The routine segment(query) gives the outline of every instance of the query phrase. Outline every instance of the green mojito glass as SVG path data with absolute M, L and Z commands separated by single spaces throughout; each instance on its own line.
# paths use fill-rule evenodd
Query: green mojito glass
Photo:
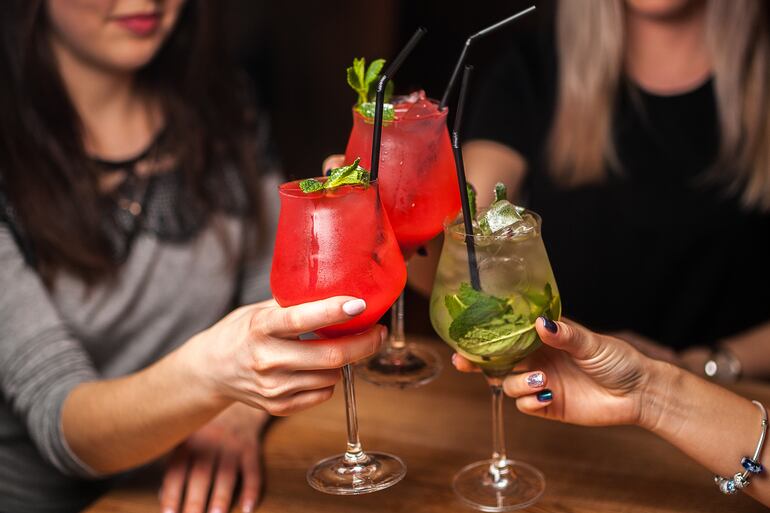
M 506 511 L 528 507 L 539 499 L 545 488 L 544 475 L 531 465 L 510 460 L 506 457 L 502 411 L 503 398 L 502 380 L 517 364 L 542 344 L 534 328 L 539 315 L 558 320 L 561 314 L 561 304 L 558 290 L 541 235 L 541 219 L 536 213 L 513 205 L 502 199 L 475 217 L 473 238 L 478 265 L 480 288 L 472 288 L 465 239 L 465 228 L 461 218 L 444 228 L 444 242 L 430 302 L 430 314 L 432 325 L 441 338 L 460 354 L 481 368 L 491 386 L 493 405 L 493 436 L 494 450 L 492 458 L 468 465 L 454 477 L 453 487 L 458 496 L 470 506 L 483 511 Z

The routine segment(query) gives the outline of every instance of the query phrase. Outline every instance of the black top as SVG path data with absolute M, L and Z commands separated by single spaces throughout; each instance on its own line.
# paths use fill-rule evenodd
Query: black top
M 557 73 L 553 31 L 547 31 L 515 42 L 512 49 L 483 80 L 479 92 L 473 96 L 466 139 L 490 139 L 519 151 L 529 163 L 524 195 L 527 205 L 543 217 L 543 235 L 565 308 L 565 315 L 598 330 L 632 330 L 675 348 L 712 343 L 770 320 L 770 302 L 765 295 L 770 286 L 770 215 L 741 208 L 737 198 L 727 194 L 725 185 L 704 185 L 702 179 L 714 161 L 718 145 L 719 127 L 712 80 L 683 95 L 661 96 L 649 93 L 632 84 L 623 83 L 618 96 L 613 131 L 622 171 L 611 170 L 603 183 L 566 189 L 552 182 L 543 156 L 554 110 Z

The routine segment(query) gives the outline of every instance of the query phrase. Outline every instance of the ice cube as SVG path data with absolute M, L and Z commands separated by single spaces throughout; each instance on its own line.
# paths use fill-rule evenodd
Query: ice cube
M 507 200 L 501 200 L 496 202 L 483 214 L 483 218 L 480 221 L 480 227 L 485 234 L 496 234 L 501 231 L 513 226 L 522 221 L 522 217 L 516 207 Z
M 437 107 L 436 103 L 428 100 L 424 90 L 419 90 L 407 95 L 394 98 L 394 105 L 396 116 L 400 119 L 417 119 L 431 115 L 435 115 L 437 111 Z
M 401 116 L 402 119 L 419 119 L 425 117 L 434 115 L 438 112 L 438 108 L 436 104 L 426 99 L 421 99 L 410 106 L 406 113 Z

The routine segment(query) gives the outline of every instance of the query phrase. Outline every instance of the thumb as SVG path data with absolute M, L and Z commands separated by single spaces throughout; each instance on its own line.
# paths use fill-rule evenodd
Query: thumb
M 578 324 L 570 321 L 561 322 L 557 321 L 553 321 L 544 317 L 539 317 L 536 322 L 536 330 L 543 343 L 554 348 L 564 351 L 578 359 L 584 360 L 594 357 L 597 353 L 600 345 L 597 339 L 597 335 Z

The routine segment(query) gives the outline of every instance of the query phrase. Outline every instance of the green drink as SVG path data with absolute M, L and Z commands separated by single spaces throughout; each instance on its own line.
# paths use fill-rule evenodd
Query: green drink
M 506 375 L 514 365 L 541 345 L 533 324 L 541 314 L 551 319 L 560 319 L 561 305 L 558 290 L 540 234 L 540 219 L 537 214 L 524 210 L 513 228 L 486 235 L 477 233 L 474 237 L 482 291 L 476 291 L 471 287 L 462 220 L 457 221 L 445 229 L 445 240 L 431 297 L 430 314 L 433 326 L 440 337 L 464 357 L 480 366 L 489 375 Z
M 531 506 L 543 495 L 546 480 L 541 472 L 525 462 L 508 460 L 506 453 L 502 411 L 503 405 L 502 379 L 522 360 L 542 345 L 534 326 L 539 315 L 558 320 L 561 314 L 561 303 L 556 283 L 541 236 L 541 219 L 536 213 L 513 205 L 505 199 L 505 187 L 499 183 L 496 189 L 496 202 L 476 216 L 473 194 L 469 193 L 478 276 L 475 289 L 472 285 L 464 222 L 460 219 L 445 227 L 444 242 L 431 297 L 430 316 L 434 328 L 441 338 L 460 354 L 480 367 L 488 381 L 492 394 L 493 458 L 469 464 L 457 473 L 453 480 L 453 488 L 461 500 L 471 507 L 488 512 L 508 511 Z

